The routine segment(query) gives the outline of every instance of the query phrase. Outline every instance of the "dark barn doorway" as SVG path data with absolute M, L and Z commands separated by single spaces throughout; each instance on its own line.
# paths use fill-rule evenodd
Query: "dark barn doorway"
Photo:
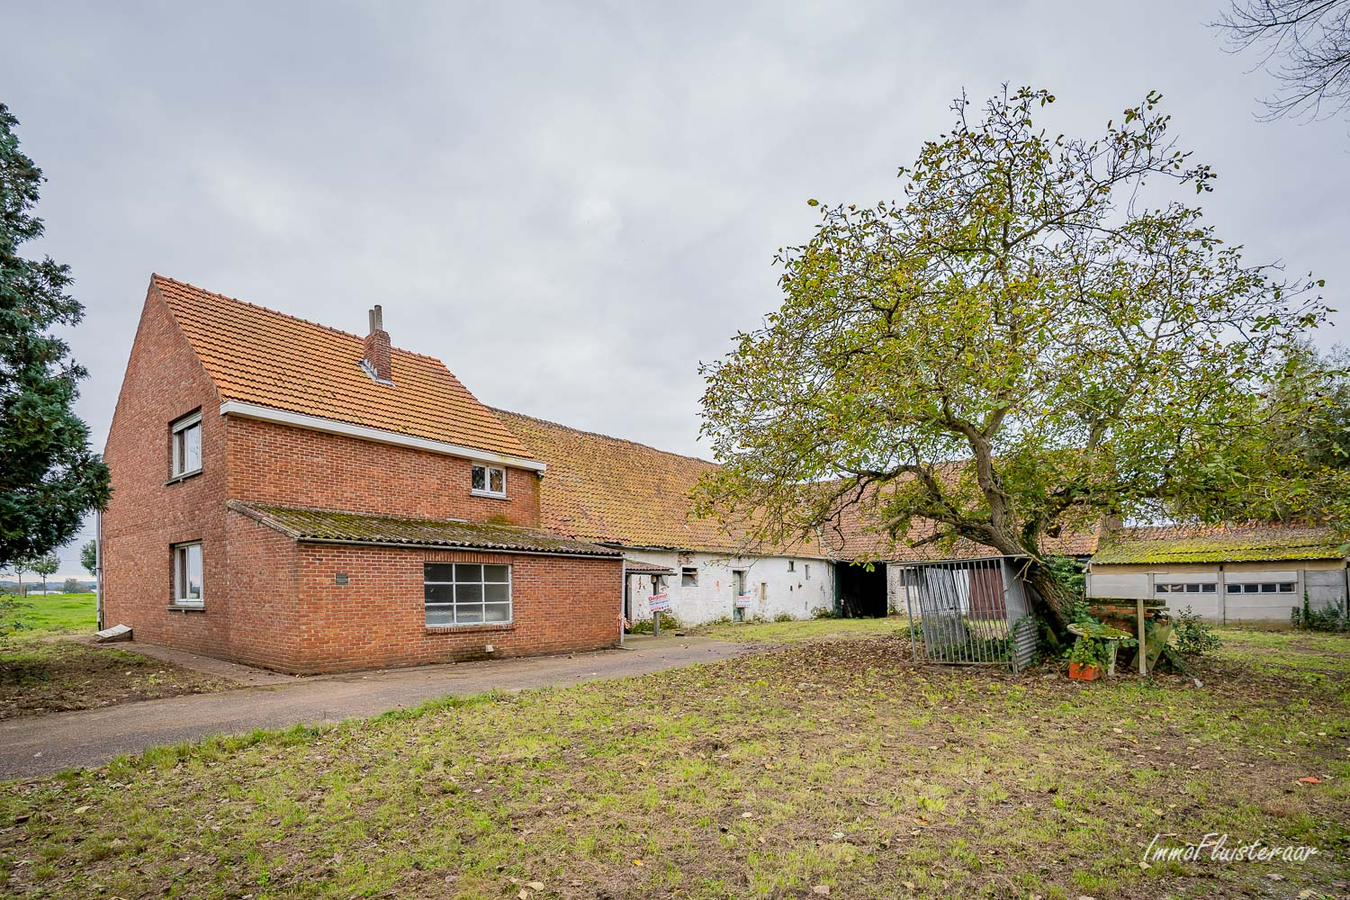
M 888 613 L 888 598 L 886 564 L 876 562 L 870 571 L 862 564 L 840 564 L 836 566 L 837 589 L 840 614 L 845 617 L 885 617 Z

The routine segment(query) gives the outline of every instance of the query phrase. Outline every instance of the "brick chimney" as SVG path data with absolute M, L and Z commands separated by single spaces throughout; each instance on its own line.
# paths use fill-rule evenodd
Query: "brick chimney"
M 391 354 L 391 346 L 389 334 L 383 330 L 381 305 L 375 305 L 369 312 L 369 333 L 364 340 L 364 351 L 363 366 L 372 377 L 378 381 L 392 383 Z

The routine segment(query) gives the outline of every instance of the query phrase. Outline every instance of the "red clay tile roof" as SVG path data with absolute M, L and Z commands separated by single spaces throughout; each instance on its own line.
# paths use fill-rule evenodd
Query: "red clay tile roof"
M 400 517 L 244 502 L 233 498 L 226 506 L 298 541 L 359 543 L 363 544 L 463 548 L 546 554 L 560 554 L 620 558 L 620 551 L 535 530 L 513 526 L 469 523 L 444 520 Z
M 541 524 L 549 530 L 592 541 L 641 547 L 737 552 L 744 548 L 735 536 L 722 531 L 714 520 L 693 518 L 690 493 L 701 474 L 716 468 L 716 463 L 661 451 L 642 444 L 581 430 L 503 410 L 494 411 L 549 468 L 541 489 Z M 836 527 L 821 529 L 819 543 L 777 550 L 784 555 L 860 560 L 915 561 L 988 557 L 996 551 L 968 541 L 959 542 L 946 552 L 932 545 L 909 546 L 933 532 L 933 525 L 917 526 L 906 541 L 894 542 L 873 529 L 865 506 L 853 505 L 844 510 Z M 1047 541 L 1049 551 L 1071 555 L 1089 555 L 1096 547 L 1096 531 L 1075 533 Z
M 919 520 L 912 525 L 908 534 L 894 540 L 879 530 L 866 500 L 842 509 L 834 522 L 822 529 L 822 543 L 839 559 L 879 561 L 915 562 L 982 558 L 998 554 L 995 549 L 961 538 L 948 549 L 933 543 L 920 543 L 938 532 L 937 525 L 931 521 Z M 1043 540 L 1042 551 L 1051 554 L 1073 556 L 1088 556 L 1096 551 L 1099 531 L 1094 528 L 1089 530 L 1065 531 L 1056 537 L 1048 537 Z
M 1154 564 L 1327 559 L 1343 559 L 1350 552 L 1330 529 L 1312 526 L 1263 523 L 1237 523 L 1218 525 L 1180 525 L 1131 527 L 1109 533 L 1102 538 L 1101 547 L 1093 559 L 1094 564 Z
M 532 458 L 521 442 L 436 359 L 397 348 L 392 350 L 393 387 L 374 382 L 360 366 L 365 344 L 361 337 L 210 292 L 160 275 L 153 275 L 150 288 L 161 296 L 224 400 L 234 400 L 516 457 Z
M 630 441 L 583 431 L 504 410 L 494 411 L 548 469 L 541 486 L 541 525 L 547 529 L 586 540 L 643 547 L 735 553 L 741 545 L 737 538 L 724 532 L 715 520 L 693 518 L 690 494 L 701 474 L 716 468 L 715 463 L 663 451 Z

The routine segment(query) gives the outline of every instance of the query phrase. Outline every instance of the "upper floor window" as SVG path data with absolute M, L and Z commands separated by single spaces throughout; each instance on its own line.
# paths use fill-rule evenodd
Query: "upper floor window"
M 694 567 L 683 567 L 681 570 L 681 587 L 696 587 L 698 584 L 698 570 Z
M 474 464 L 472 468 L 471 491 L 474 494 L 497 497 L 506 497 L 506 472 L 505 468 Z
M 171 476 L 176 477 L 190 474 L 200 471 L 202 467 L 201 452 L 201 413 L 197 412 L 174 422 L 171 427 Z
M 202 559 L 202 545 L 198 543 L 176 545 L 172 550 L 173 576 L 173 594 L 172 601 L 176 605 L 199 606 L 203 604 Z

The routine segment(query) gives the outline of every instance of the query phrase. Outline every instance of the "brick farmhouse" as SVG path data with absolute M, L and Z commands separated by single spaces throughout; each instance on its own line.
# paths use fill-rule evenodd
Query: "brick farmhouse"
M 376 306 L 364 339 L 154 275 L 148 290 L 104 454 L 113 472 L 113 497 L 100 519 L 101 624 L 130 624 L 137 639 L 290 672 L 303 673 L 600 648 L 617 644 L 624 581 L 622 551 L 540 529 L 540 490 L 546 467 L 436 359 L 392 347 Z

